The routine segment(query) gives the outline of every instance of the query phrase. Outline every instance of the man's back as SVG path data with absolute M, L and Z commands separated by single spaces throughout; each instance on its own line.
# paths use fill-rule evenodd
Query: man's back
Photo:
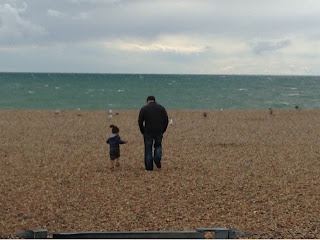
M 166 131 L 168 124 L 168 118 L 167 113 L 164 107 L 159 104 L 155 102 L 150 102 L 142 108 L 141 109 L 139 115 L 139 119 L 138 121 L 141 133 L 145 133 L 143 132 L 146 131 L 150 133 L 163 133 Z

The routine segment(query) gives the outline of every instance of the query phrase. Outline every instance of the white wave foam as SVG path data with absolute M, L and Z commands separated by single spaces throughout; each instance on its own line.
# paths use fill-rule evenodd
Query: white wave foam
M 288 94 L 283 94 L 281 95 L 288 96 L 299 96 L 301 94 L 297 93 L 290 93 Z
M 36 93 L 33 91 L 28 91 L 28 93 L 32 94 Z
M 125 90 L 121 89 L 116 90 L 119 92 L 125 92 Z
M 238 91 L 247 91 L 249 90 L 245 88 L 242 88 L 238 89 Z
M 287 106 L 291 104 L 287 102 L 279 102 L 279 104 L 287 105 Z

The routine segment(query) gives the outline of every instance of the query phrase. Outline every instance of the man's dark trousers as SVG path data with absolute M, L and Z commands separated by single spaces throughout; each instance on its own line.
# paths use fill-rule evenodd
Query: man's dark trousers
M 153 161 L 154 161 L 156 165 L 160 166 L 161 164 L 162 150 L 162 143 L 163 133 L 149 133 L 145 132 L 144 134 L 145 154 L 145 164 L 146 170 L 153 170 Z M 152 153 L 152 149 L 154 143 L 154 154 Z

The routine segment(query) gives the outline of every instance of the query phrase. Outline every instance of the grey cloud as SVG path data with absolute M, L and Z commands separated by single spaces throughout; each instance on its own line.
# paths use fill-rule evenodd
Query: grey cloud
M 1 21 L 0 30 L 0 44 L 5 45 L 10 45 L 22 43 L 25 44 L 32 38 L 42 36 L 46 34 L 46 30 L 42 26 L 35 24 L 28 20 L 23 18 L 23 15 L 27 9 L 27 5 L 23 2 L 20 4 L 0 4 L 0 23 Z
M 260 36 L 271 38 L 281 37 L 283 33 L 293 32 L 298 33 L 303 30 L 301 23 L 301 18 L 309 18 L 309 31 L 314 33 L 316 24 L 312 24 L 312 21 L 320 21 L 317 12 L 307 15 L 287 6 L 284 8 L 283 3 L 272 0 L 266 2 L 247 0 L 245 5 L 242 1 L 235 0 L 225 1 L 218 0 L 214 1 L 202 0 L 204 1 L 188 0 L 181 1 L 161 0 L 156 1 L 142 0 L 38 0 L 29 1 L 15 0 L 6 1 L 10 6 L 24 8 L 24 12 L 19 12 L 19 17 L 24 21 L 28 22 L 34 26 L 40 27 L 49 34 L 43 36 L 35 35 L 36 42 L 40 44 L 72 42 L 81 42 L 119 38 L 134 38 L 153 39 L 165 34 L 195 34 L 202 35 L 219 34 L 248 40 Z
M 319 39 L 320 11 L 320 1 L 314 0 L 270 0 L 266 1 L 254 0 L 173 0 L 26 0 L 0 0 L 0 58 L 4 50 L 7 55 L 11 51 L 21 52 L 26 51 L 40 59 L 43 64 L 49 59 L 56 58 L 55 64 L 57 71 L 75 60 L 82 64 L 81 71 L 87 67 L 93 69 L 99 65 L 102 70 L 105 65 L 106 58 L 114 56 L 107 65 L 114 66 L 123 71 L 141 71 L 154 61 L 170 62 L 168 68 L 181 63 L 182 69 L 184 61 L 189 61 L 199 65 L 200 61 L 218 61 L 219 59 L 228 66 L 233 64 L 231 57 L 237 57 L 255 59 L 262 59 L 259 55 L 271 53 L 294 45 L 294 48 L 288 48 L 291 54 L 295 54 L 296 45 L 310 39 Z M 147 46 L 157 43 L 172 46 L 171 40 L 180 37 L 177 45 L 194 46 L 209 46 L 199 53 L 184 55 L 178 52 L 145 51 L 147 52 L 122 50 L 111 45 L 106 47 L 108 43 L 120 42 L 131 43 L 137 42 Z M 134 64 L 122 57 L 128 54 L 134 59 L 142 59 L 138 64 Z M 214 43 L 224 41 L 220 51 L 215 52 Z M 309 50 L 306 47 L 299 52 L 305 59 Z M 19 62 L 16 54 L 12 53 L 13 65 Z M 38 64 L 28 61 L 36 72 Z M 231 63 L 226 61 L 225 57 L 230 57 Z M 249 47 L 240 45 L 250 42 Z M 20 61 L 20 70 L 25 65 Z M 43 67 L 50 70 L 51 66 Z M 154 64 L 155 69 L 160 64 Z M 308 40 L 304 45 L 309 46 Z M 183 39 L 188 39 L 187 44 Z M 13 46 L 12 49 L 5 46 Z M 80 57 L 85 54 L 85 58 Z
M 267 52 L 271 52 L 287 47 L 291 44 L 291 41 L 289 40 L 275 40 L 273 41 L 265 41 L 253 42 L 249 43 L 249 45 L 252 49 L 254 53 L 259 54 L 265 53 Z

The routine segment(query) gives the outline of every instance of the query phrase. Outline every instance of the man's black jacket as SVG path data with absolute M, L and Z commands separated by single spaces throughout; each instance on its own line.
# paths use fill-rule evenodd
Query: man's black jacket
M 164 107 L 159 104 L 155 102 L 150 102 L 150 103 L 141 108 L 139 115 L 138 123 L 140 128 L 141 133 L 144 134 L 145 132 L 153 134 L 161 134 L 165 132 L 167 128 L 168 124 L 168 116 L 166 111 Z

